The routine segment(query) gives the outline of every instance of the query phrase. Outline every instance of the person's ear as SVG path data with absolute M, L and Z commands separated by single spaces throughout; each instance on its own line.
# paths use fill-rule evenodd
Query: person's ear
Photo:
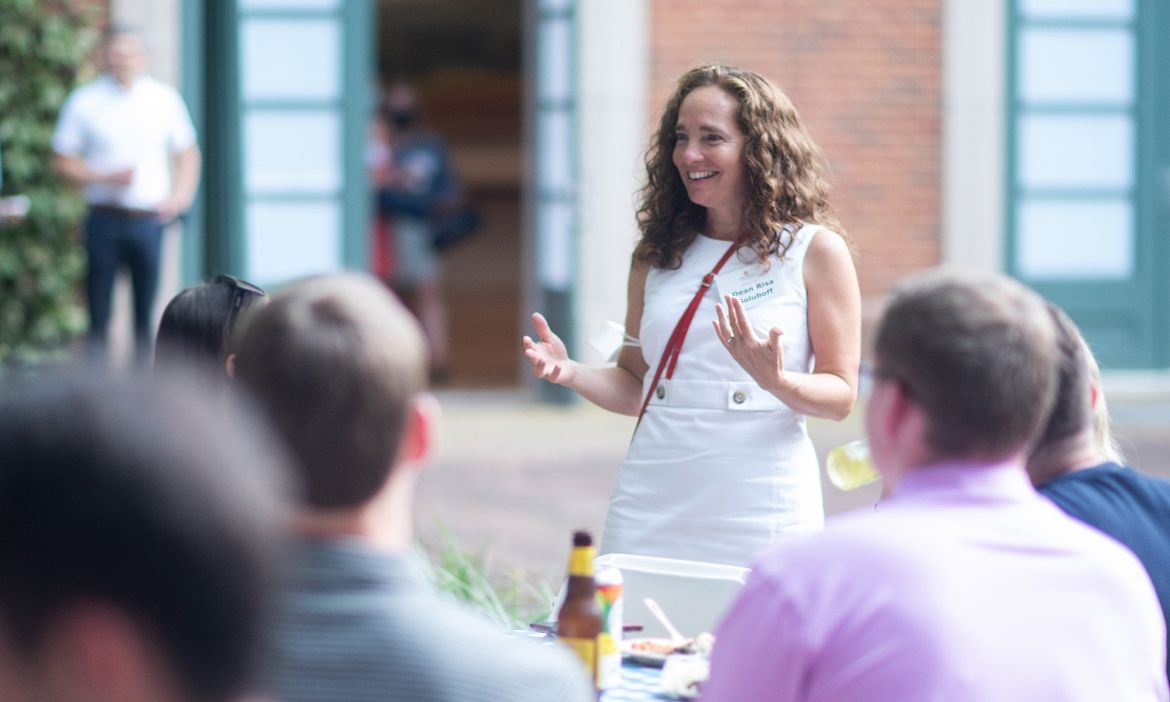
M 1099 387 L 1095 384 L 1090 384 L 1090 407 L 1096 410 L 1098 402 L 1100 393 Z
M 906 401 L 905 394 L 900 384 L 891 380 L 881 380 L 881 398 L 880 403 L 881 411 L 877 414 L 878 428 L 886 438 L 894 436 L 906 412 Z
M 908 392 L 903 384 L 897 381 L 889 381 L 887 404 L 882 418 L 884 431 L 898 442 L 904 444 L 908 441 L 924 443 L 927 431 L 927 422 L 926 415 Z
M 62 699 L 121 700 L 139 699 L 158 692 L 164 678 L 158 652 L 150 650 L 150 645 L 136 624 L 122 612 L 100 603 L 85 603 L 68 608 L 54 625 L 45 649 L 51 686 L 63 695 Z
M 226 356 L 224 361 L 225 371 L 228 377 L 234 379 L 235 377 L 235 370 L 236 354 L 231 353 Z
M 400 452 L 400 461 L 410 463 L 420 467 L 424 466 L 430 462 L 435 454 L 438 430 L 438 424 L 441 412 L 437 399 L 429 393 L 421 393 L 409 404 Z

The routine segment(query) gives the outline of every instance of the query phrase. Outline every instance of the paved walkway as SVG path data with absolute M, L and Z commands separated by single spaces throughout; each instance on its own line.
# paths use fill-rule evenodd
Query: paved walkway
M 486 556 L 496 573 L 522 571 L 528 580 L 551 583 L 563 577 L 570 531 L 585 526 L 600 535 L 609 494 L 634 426 L 634 419 L 610 414 L 584 402 L 568 407 L 541 405 L 520 391 L 446 392 L 439 395 L 444 410 L 439 459 L 420 484 L 416 523 L 424 543 L 435 544 L 441 528 L 449 531 L 463 548 Z M 1139 469 L 1170 478 L 1170 396 L 1111 397 L 1111 406 L 1128 459 Z M 842 423 L 810 420 L 810 433 L 822 459 L 829 448 L 862 436 L 861 412 L 856 412 Z M 846 494 L 825 483 L 826 510 L 830 515 L 874 504 L 878 491 L 876 484 Z

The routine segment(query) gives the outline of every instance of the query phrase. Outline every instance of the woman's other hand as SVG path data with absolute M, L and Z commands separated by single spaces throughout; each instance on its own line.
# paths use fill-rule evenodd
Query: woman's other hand
M 725 295 L 724 304 L 716 304 L 717 319 L 713 321 L 714 329 L 724 347 L 734 359 L 762 388 L 772 390 L 782 385 L 783 373 L 783 351 L 780 339 L 783 332 L 777 328 L 770 329 L 766 338 L 758 337 L 753 329 L 745 307 L 738 299 L 730 295 Z
M 565 345 L 559 337 L 553 333 L 546 319 L 539 313 L 533 313 L 532 318 L 538 337 L 536 341 L 527 335 L 523 337 L 522 342 L 525 357 L 532 363 L 532 372 L 534 377 L 543 379 L 556 384 L 567 385 L 571 383 L 575 363 L 568 357 Z
M 848 246 L 842 237 L 826 230 L 817 235 L 810 243 L 804 266 L 805 285 L 808 292 L 808 328 L 815 364 L 812 373 L 784 370 L 780 329 L 772 328 L 765 339 L 757 337 L 741 302 L 730 297 L 725 298 L 725 305 L 716 305 L 715 332 L 728 352 L 762 388 L 770 392 L 797 413 L 840 421 L 848 415 L 856 401 L 857 371 L 860 360 L 860 295 L 856 273 Z

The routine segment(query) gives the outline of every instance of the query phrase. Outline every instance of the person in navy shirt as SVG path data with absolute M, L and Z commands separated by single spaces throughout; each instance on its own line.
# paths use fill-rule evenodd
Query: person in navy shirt
M 1027 462 L 1029 474 L 1037 489 L 1067 513 L 1109 535 L 1133 551 L 1148 572 L 1158 597 L 1164 617 L 1170 620 L 1170 481 L 1153 477 L 1125 465 L 1109 430 L 1109 418 L 1101 388 L 1099 369 L 1084 339 L 1071 319 L 1057 307 L 1049 306 L 1059 335 L 1060 367 L 1058 396 L 1046 428 Z

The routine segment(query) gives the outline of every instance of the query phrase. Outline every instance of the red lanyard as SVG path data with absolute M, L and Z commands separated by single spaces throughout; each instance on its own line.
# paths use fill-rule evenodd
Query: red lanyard
M 699 287 L 692 300 L 680 318 L 668 341 L 638 416 L 639 424 L 662 377 L 665 368 L 665 378 L 670 379 L 677 364 L 683 343 L 701 300 L 721 269 L 740 245 L 738 238 L 721 257 L 711 271 L 704 276 Z

